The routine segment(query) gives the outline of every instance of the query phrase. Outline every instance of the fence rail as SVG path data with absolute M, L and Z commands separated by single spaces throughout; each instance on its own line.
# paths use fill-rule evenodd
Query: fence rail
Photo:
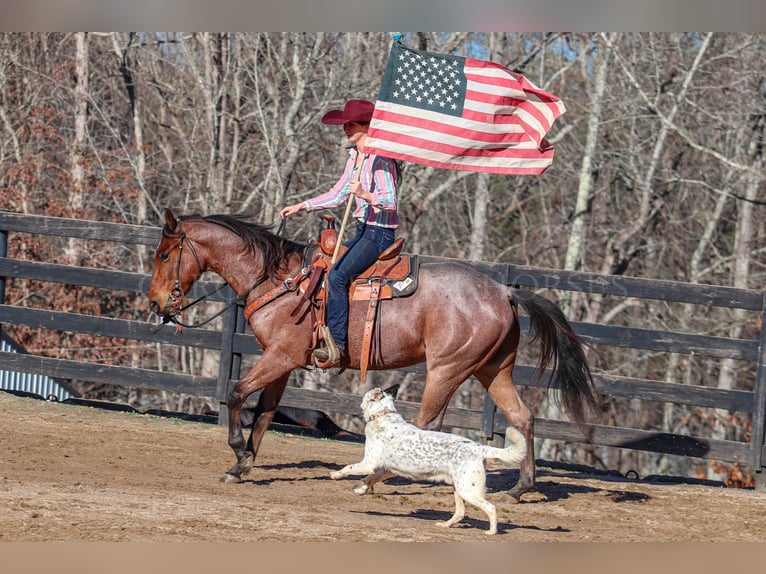
M 239 377 L 242 358 L 261 354 L 253 336 L 246 334 L 241 306 L 234 306 L 225 313 L 222 330 L 186 328 L 180 336 L 171 328 L 158 329 L 154 323 L 23 307 L 4 304 L 5 279 L 21 278 L 122 292 L 147 293 L 150 279 L 146 274 L 13 259 L 6 256 L 7 234 L 23 233 L 139 245 L 157 245 L 161 229 L 153 227 L 25 215 L 0 211 L 0 328 L 3 323 L 157 343 L 210 349 L 220 353 L 219 376 L 215 378 L 0 352 L 0 361 L 6 369 L 71 379 L 213 396 L 224 404 L 230 388 Z M 580 322 L 573 322 L 574 329 L 590 344 L 745 361 L 755 363 L 753 391 L 723 389 L 598 373 L 594 374 L 599 391 L 605 395 L 745 412 L 752 415 L 751 442 L 728 441 L 628 428 L 593 425 L 593 444 L 740 463 L 755 471 L 759 487 L 763 486 L 766 463 L 766 330 L 761 328 L 759 338 L 751 340 Z M 759 311 L 762 323 L 766 325 L 766 295 L 764 291 L 557 270 L 507 264 L 467 262 L 501 283 L 525 288 L 562 290 L 697 305 L 704 309 L 714 306 Z M 288 387 L 282 399 L 282 405 L 359 415 L 359 397 L 352 394 L 324 392 Z M 488 401 L 483 410 L 448 408 L 445 426 L 502 433 L 506 423 Z M 537 437 L 583 443 L 584 437 L 572 422 L 536 418 L 535 427 Z M 513 379 L 520 385 L 534 385 L 531 365 L 517 365 Z M 191 298 L 214 291 L 220 283 L 199 281 L 190 294 Z M 234 298 L 228 287 L 210 296 L 210 300 L 224 302 Z M 404 402 L 399 406 L 404 415 L 414 417 L 420 405 Z M 424 365 L 417 365 L 401 371 L 425 373 Z M 422 261 L 444 259 L 420 256 Z M 522 317 L 522 330 L 526 331 L 526 317 Z

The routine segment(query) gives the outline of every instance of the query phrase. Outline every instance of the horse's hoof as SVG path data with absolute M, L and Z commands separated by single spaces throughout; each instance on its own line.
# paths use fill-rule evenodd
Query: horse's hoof
M 518 504 L 520 501 L 520 494 L 517 496 L 509 492 L 502 495 L 499 501 L 504 504 Z
M 522 495 L 536 491 L 534 486 L 522 486 L 518 484 L 510 490 L 503 499 L 503 502 L 513 504 L 520 503 Z
M 241 478 L 237 475 L 226 473 L 220 478 L 220 482 L 223 483 L 239 483 Z
M 242 475 L 248 475 L 251 471 L 253 467 L 254 457 L 249 455 L 248 457 L 239 462 L 237 466 Z

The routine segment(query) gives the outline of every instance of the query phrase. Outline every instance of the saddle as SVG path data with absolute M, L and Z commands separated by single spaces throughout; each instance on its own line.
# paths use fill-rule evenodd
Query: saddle
M 368 301 L 363 333 L 360 362 L 361 380 L 365 382 L 367 369 L 372 364 L 381 364 L 380 343 L 379 305 L 381 301 L 411 295 L 417 289 L 418 260 L 416 255 L 401 253 L 405 238 L 399 237 L 385 250 L 372 265 L 353 279 L 349 289 L 349 301 Z M 325 320 L 328 283 L 324 280 L 332 265 L 332 258 L 338 239 L 334 216 L 325 213 L 326 228 L 320 231 L 318 239 L 311 244 L 307 250 L 304 262 L 304 276 L 298 286 L 301 292 L 300 300 L 291 315 L 296 316 L 305 314 L 307 307 L 310 311 L 313 331 L 312 349 L 316 348 L 324 338 L 323 333 L 327 328 Z M 342 256 L 347 248 L 341 245 L 338 256 Z

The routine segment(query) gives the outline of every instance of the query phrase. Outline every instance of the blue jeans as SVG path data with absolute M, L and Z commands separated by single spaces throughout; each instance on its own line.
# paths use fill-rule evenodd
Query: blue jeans
M 396 230 L 358 223 L 355 237 L 344 244 L 348 249 L 329 272 L 328 280 L 329 290 L 327 310 L 327 325 L 338 348 L 345 350 L 347 346 L 347 336 L 349 307 L 348 288 L 354 276 L 358 275 L 374 262 L 383 251 L 393 243 Z

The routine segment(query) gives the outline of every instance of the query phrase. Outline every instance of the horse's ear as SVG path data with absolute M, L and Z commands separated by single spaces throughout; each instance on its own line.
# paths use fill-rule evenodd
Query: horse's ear
M 165 223 L 167 228 L 170 233 L 175 233 L 177 229 L 177 220 L 174 214 L 169 208 L 165 208 L 164 213 Z
M 396 384 L 389 387 L 383 391 L 384 393 L 389 395 L 393 398 L 396 399 L 400 385 Z

